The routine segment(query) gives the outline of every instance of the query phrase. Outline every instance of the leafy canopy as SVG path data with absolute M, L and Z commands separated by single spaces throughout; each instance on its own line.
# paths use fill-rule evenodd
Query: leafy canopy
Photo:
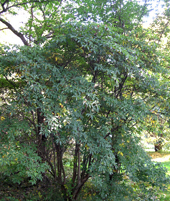
M 164 75 L 169 73 L 166 62 L 163 58 L 158 44 L 153 40 L 148 43 L 149 31 L 143 29 L 140 23 L 143 15 L 147 13 L 147 5 L 141 5 L 134 1 L 77 1 L 73 4 L 50 1 L 21 1 L 21 3 L 4 1 L 1 5 L 2 13 L 6 12 L 3 7 L 9 10 L 14 7 L 27 9 L 30 16 L 24 28 L 16 32 L 26 46 L 3 47 L 0 54 L 1 94 L 1 119 L 0 124 L 2 145 L 0 153 L 2 157 L 0 162 L 6 170 L 2 174 L 7 181 L 11 177 L 12 181 L 23 184 L 26 177 L 33 183 L 40 179 L 47 178 L 57 186 L 64 200 L 77 200 L 88 179 L 94 186 L 95 193 L 94 200 L 132 200 L 138 197 L 142 200 L 149 200 L 154 194 L 151 187 L 165 189 L 169 180 L 166 176 L 166 170 L 159 164 L 154 164 L 140 146 L 140 135 L 146 128 L 146 119 L 153 116 L 155 105 L 159 104 L 159 112 L 168 117 L 169 103 L 169 90 L 164 86 L 169 87 L 169 79 L 164 79 Z M 140 194 L 131 184 L 137 182 Z M 162 98 L 166 105 L 162 105 Z

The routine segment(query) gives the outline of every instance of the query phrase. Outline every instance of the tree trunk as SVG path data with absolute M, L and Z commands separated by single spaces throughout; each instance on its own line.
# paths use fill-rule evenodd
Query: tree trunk
M 41 125 L 44 124 L 45 119 L 43 114 L 42 113 L 40 108 L 38 108 L 37 111 L 37 117 L 38 129 L 37 133 L 38 145 L 38 155 L 43 159 L 41 160 L 45 161 L 46 155 L 46 149 L 45 144 L 47 139 L 45 135 L 46 134 L 41 134 Z
M 161 151 L 163 146 L 162 145 L 161 143 L 153 145 L 155 146 L 155 152 L 160 151 Z

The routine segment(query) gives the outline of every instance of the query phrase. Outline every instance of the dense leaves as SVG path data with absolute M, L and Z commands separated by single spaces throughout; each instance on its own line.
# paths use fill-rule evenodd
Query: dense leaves
M 147 126 L 146 120 L 158 117 L 155 113 L 155 106 L 159 104 L 158 112 L 162 114 L 159 118 L 167 119 L 169 108 L 169 80 L 163 76 L 169 73 L 167 66 L 168 60 L 163 58 L 158 46 L 153 40 L 148 44 L 149 33 L 140 26 L 141 17 L 147 12 L 146 5 L 142 6 L 136 2 L 116 1 L 107 1 L 100 5 L 98 1 L 91 2 L 87 1 L 77 1 L 74 5 L 65 4 L 65 11 L 60 6 L 59 13 L 51 8 L 60 4 L 53 2 L 35 2 L 34 7 L 31 7 L 31 14 L 28 20 L 27 28 L 23 30 L 21 40 L 25 35 L 28 40 L 23 47 L 16 46 L 12 48 L 2 47 L 0 58 L 1 73 L 1 119 L 0 123 L 1 151 L 2 158 L 0 162 L 4 169 L 3 174 L 5 178 L 10 178 L 13 182 L 21 183 L 27 179 L 33 183 L 43 178 L 56 185 L 65 200 L 77 200 L 82 189 L 88 180 L 93 184 L 95 189 L 94 200 L 132 200 L 138 197 L 142 200 L 149 200 L 154 194 L 150 187 L 165 189 L 168 182 L 165 169 L 158 164 L 154 164 L 140 146 L 140 136 Z M 131 184 L 137 182 L 140 190 L 140 195 L 136 194 Z M 24 8 L 32 6 L 23 2 Z M 4 5 L 8 6 L 13 4 L 6 1 Z M 36 16 L 43 14 L 39 21 Z M 130 13 L 130 21 L 125 17 Z M 42 24 L 41 30 L 37 28 Z M 56 17 L 63 16 L 60 20 Z M 58 24 L 54 23 L 58 19 Z M 166 105 L 162 104 L 162 99 Z M 67 10 L 71 11 L 68 15 Z

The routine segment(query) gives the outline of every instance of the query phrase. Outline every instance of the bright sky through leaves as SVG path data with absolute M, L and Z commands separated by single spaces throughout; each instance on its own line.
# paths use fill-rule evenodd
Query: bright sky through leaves
M 153 8 L 150 12 L 150 13 L 148 17 L 144 17 L 144 27 L 148 27 L 152 21 L 153 21 L 156 16 L 157 13 L 162 13 L 163 11 L 163 7 L 162 9 L 163 4 L 164 3 L 160 1 L 159 3 L 155 1 L 154 0 L 151 6 Z M 15 44 L 23 45 L 22 41 L 15 35 L 10 32 L 12 31 L 4 29 L 6 30 L 0 31 L 0 43 Z M 11 23 L 14 27 L 15 29 L 19 29 L 20 26 L 26 22 L 27 18 L 25 13 L 21 11 L 22 12 L 15 16 L 9 17 Z M 4 24 L 3 26 L 1 22 L 0 23 L 0 29 L 4 28 Z

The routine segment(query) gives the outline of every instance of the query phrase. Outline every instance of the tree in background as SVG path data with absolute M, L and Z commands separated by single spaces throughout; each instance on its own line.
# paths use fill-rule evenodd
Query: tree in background
M 144 34 L 146 36 L 147 34 L 147 40 L 149 43 L 153 42 L 157 44 L 157 48 L 159 51 L 161 55 L 161 64 L 162 68 L 159 77 L 160 75 L 159 80 L 161 84 L 161 85 L 165 87 L 165 89 L 169 90 L 169 74 L 167 70 L 169 67 L 169 26 L 170 20 L 169 5 L 169 1 L 165 2 L 166 8 L 164 12 L 162 15 L 158 15 L 151 25 L 146 31 Z M 164 147 L 169 147 L 169 111 L 169 96 L 163 96 L 165 97 L 160 96 L 158 100 L 154 98 L 150 104 L 152 105 L 151 114 L 149 114 L 147 119 L 146 122 L 146 131 L 149 135 L 151 138 L 148 139 L 149 141 L 154 143 L 155 147 L 155 151 L 163 150 L 161 149 Z
M 94 200 L 126 200 L 139 198 L 143 200 L 149 200 L 154 193 L 148 186 L 164 189 L 169 180 L 166 176 L 166 171 L 158 164 L 153 164 L 139 144 L 140 136 L 145 127 L 146 119 L 153 114 L 153 106 L 159 103 L 159 111 L 163 113 L 164 117 L 168 116 L 169 104 L 169 81 L 162 75 L 169 74 L 169 69 L 163 64 L 169 60 L 162 60 L 162 55 L 159 49 L 159 45 L 153 40 L 148 43 L 148 33 L 141 27 L 142 17 L 148 13 L 147 4 L 141 5 L 134 1 L 108 1 L 76 1 L 72 2 L 52 1 L 4 1 L 1 5 L 1 14 L 0 21 L 22 40 L 24 46 L 2 47 L 0 57 L 1 73 L 1 119 L 0 123 L 1 137 L 1 153 L 2 158 L 0 162 L 7 170 L 2 173 L 5 182 L 11 181 L 22 185 L 27 181 L 35 183 L 43 179 L 45 186 L 49 183 L 53 184 L 59 189 L 52 199 L 57 199 L 59 190 L 64 200 L 77 200 L 82 189 L 89 179 L 93 185 L 96 193 L 92 196 Z M 20 8 L 28 12 L 28 21 L 20 30 L 16 30 L 4 16 L 6 12 L 15 15 Z M 137 195 L 129 181 L 138 183 L 141 193 Z M 163 99 L 166 104 L 166 108 L 161 105 Z

